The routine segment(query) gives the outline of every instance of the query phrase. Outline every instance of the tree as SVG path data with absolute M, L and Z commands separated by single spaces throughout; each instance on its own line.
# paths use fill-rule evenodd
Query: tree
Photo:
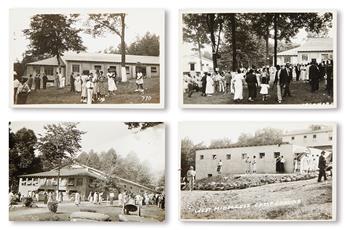
M 203 142 L 196 144 L 194 144 L 189 138 L 185 138 L 181 140 L 181 176 L 184 176 L 188 170 L 190 166 L 193 166 L 195 169 L 195 153 L 197 149 L 206 147 Z
M 76 21 L 78 16 L 77 14 L 67 16 L 60 14 L 37 14 L 31 18 L 30 27 L 31 28 L 23 30 L 24 33 L 30 41 L 29 50 L 29 55 L 31 54 L 34 56 L 45 55 L 49 55 L 57 58 L 58 66 L 59 71 L 61 71 L 61 58 L 64 52 L 72 50 L 73 51 L 82 51 L 86 50 L 86 47 L 82 45 L 82 40 L 78 33 L 83 30 L 74 28 L 73 25 Z
M 281 144 L 282 142 L 282 134 L 283 134 L 282 130 L 278 129 L 270 128 L 262 128 L 264 129 L 260 129 L 255 132 L 254 136 L 247 134 L 244 133 L 239 136 L 238 141 L 237 143 L 241 145 L 264 145 L 277 144 Z
M 122 82 L 127 82 L 126 67 L 126 61 L 125 52 L 126 48 L 125 39 L 125 21 L 126 13 L 106 13 L 104 14 L 89 14 L 89 18 L 87 23 L 89 27 L 86 32 L 93 35 L 94 37 L 104 35 L 104 33 L 108 31 L 115 34 L 120 37 L 121 41 L 121 76 Z
M 218 148 L 227 147 L 231 145 L 232 143 L 230 138 L 226 138 L 226 137 L 222 139 L 216 139 L 211 141 L 209 147 L 210 148 Z
M 35 156 L 35 147 L 37 140 L 37 138 L 33 130 L 23 128 L 14 133 L 12 132 L 10 128 L 9 133 L 9 186 L 10 190 L 14 191 L 18 191 L 18 176 L 20 175 L 38 172 L 42 170 L 42 165 L 39 157 Z
M 163 122 L 125 122 L 125 125 L 127 125 L 128 129 L 139 129 L 141 131 L 146 129 L 149 128 L 157 126 L 161 124 L 163 124 Z
M 77 128 L 78 123 L 70 122 L 62 122 L 64 123 L 51 124 L 44 126 L 44 134 L 39 137 L 37 144 L 38 149 L 42 155 L 43 162 L 51 167 L 57 167 L 58 173 L 57 192 L 59 192 L 60 169 L 64 160 L 71 160 L 75 158 L 77 153 L 79 152 L 82 146 L 81 145 L 82 135 L 86 133 Z
M 103 171 L 108 174 L 110 174 L 113 172 L 114 168 L 118 162 L 118 157 L 116 152 L 115 149 L 111 148 L 106 152 L 101 153 L 99 157 L 100 162 L 102 170 Z
M 201 70 L 201 72 L 203 71 L 202 52 L 203 47 L 204 49 L 204 45 L 209 43 L 209 41 L 207 37 L 207 33 L 205 29 L 206 29 L 202 22 L 202 16 L 197 14 L 184 14 L 183 17 L 183 21 L 185 26 L 183 28 L 183 39 L 185 42 L 192 43 L 197 48 L 193 49 L 198 52 Z
M 127 54 L 134 55 L 138 55 L 155 56 L 159 56 L 160 52 L 159 37 L 158 35 L 147 32 L 143 37 L 137 37 L 135 42 L 131 43 L 127 48 L 126 50 Z

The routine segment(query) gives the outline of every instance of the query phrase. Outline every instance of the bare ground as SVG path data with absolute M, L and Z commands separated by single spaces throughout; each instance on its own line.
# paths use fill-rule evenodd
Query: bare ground
M 247 219 L 250 220 L 328 220 L 332 219 L 332 181 L 318 183 L 315 178 L 310 180 L 271 184 L 246 189 L 225 191 L 181 191 L 181 219 L 196 219 L 241 220 Z

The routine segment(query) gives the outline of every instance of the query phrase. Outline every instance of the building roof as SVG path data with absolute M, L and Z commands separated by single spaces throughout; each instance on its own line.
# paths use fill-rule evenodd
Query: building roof
M 113 178 L 133 185 L 146 189 L 146 190 L 155 191 L 154 189 L 148 187 L 132 181 L 116 176 L 111 176 L 101 171 L 85 165 L 81 164 L 77 162 L 72 162 L 61 167 L 60 170 L 60 176 L 62 177 L 73 176 L 88 176 L 96 178 L 101 180 L 105 180 L 107 178 Z M 20 177 L 57 177 L 58 175 L 58 168 L 51 169 L 53 170 L 37 173 L 22 175 L 18 176 Z
M 303 52 L 320 51 L 333 51 L 333 39 L 331 38 L 309 38 L 301 47 L 300 45 L 298 52 Z
M 304 44 L 298 47 L 281 52 L 276 55 L 279 56 L 298 56 L 296 55 L 300 52 L 308 52 L 327 51 L 333 51 L 333 39 L 331 38 L 308 38 Z
M 291 49 L 278 53 L 277 56 L 296 56 L 298 55 L 298 51 L 300 47 L 296 47 L 296 48 Z
M 322 128 L 318 130 L 310 130 L 312 129 L 308 130 L 297 130 L 286 132 L 288 133 L 282 134 L 285 136 L 295 135 L 310 134 L 320 133 L 329 132 L 333 132 L 333 129 L 330 127 L 326 127 Z
M 221 149 L 238 148 L 249 147 L 266 146 L 274 146 L 286 144 L 291 144 L 288 142 L 284 142 L 280 143 L 278 143 L 258 144 L 247 145 L 239 144 L 234 144 L 222 147 L 218 147 L 208 148 L 209 147 L 203 148 L 198 148 L 195 150 L 204 150 Z
M 64 63 L 65 62 L 98 62 L 103 63 L 101 62 L 112 63 L 121 63 L 121 54 L 113 54 L 95 53 L 91 53 L 83 52 L 79 53 L 73 52 L 67 52 L 61 57 Z M 133 55 L 126 55 L 126 63 L 129 64 L 135 64 L 139 63 L 144 64 L 153 64 L 158 65 L 160 64 L 160 60 L 159 56 L 153 56 Z M 58 66 L 56 57 L 46 59 L 26 64 L 29 65 L 45 65 Z
M 57 58 L 56 57 L 53 57 L 49 58 L 41 60 L 35 62 L 27 63 L 27 65 L 48 66 L 58 66 Z M 64 62 L 62 60 L 60 64 L 62 66 L 64 66 Z

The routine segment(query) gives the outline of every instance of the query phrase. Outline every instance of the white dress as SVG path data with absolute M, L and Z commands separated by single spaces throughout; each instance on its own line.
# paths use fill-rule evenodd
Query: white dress
M 82 77 L 78 76 L 76 77 L 75 78 L 75 88 L 76 92 L 80 93 L 82 88 L 82 85 L 81 78 Z
M 208 94 L 213 94 L 214 92 L 214 82 L 211 76 L 207 76 L 206 83 L 206 89 L 205 93 Z
M 238 100 L 238 99 L 242 100 L 243 98 L 243 83 L 244 79 L 243 74 L 239 73 L 237 73 L 233 78 L 231 81 L 232 89 L 234 93 L 234 100 Z
M 261 84 L 260 94 L 264 95 L 268 95 L 268 89 L 270 88 L 269 84 Z
M 116 90 L 117 90 L 117 88 L 112 74 L 108 73 L 107 72 L 108 84 L 108 91 L 112 92 Z

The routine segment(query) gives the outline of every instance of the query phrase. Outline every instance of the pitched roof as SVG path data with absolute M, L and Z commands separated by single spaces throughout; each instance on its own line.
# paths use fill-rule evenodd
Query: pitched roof
M 333 39 L 331 38 L 309 38 L 303 45 L 299 47 L 299 51 L 297 52 L 323 51 L 333 51 Z
M 72 162 L 72 163 L 64 165 L 65 166 L 60 167 L 60 175 L 61 177 L 72 176 L 88 176 L 103 180 L 110 177 L 130 184 L 143 188 L 147 190 L 154 191 L 154 189 L 148 187 L 132 181 L 116 176 L 111 176 L 101 171 L 77 162 Z M 22 175 L 18 176 L 21 177 L 57 177 L 58 175 L 58 168 L 53 169 L 49 171 L 37 173 Z
M 117 63 L 121 63 L 121 54 L 113 54 L 95 53 L 91 53 L 83 52 L 79 53 L 73 52 L 67 52 L 60 58 L 62 58 L 64 62 L 74 61 L 77 62 L 96 62 Z M 159 56 L 154 56 L 134 55 L 126 55 L 126 63 L 129 64 L 135 64 L 139 63 L 144 64 L 154 64 L 158 65 L 160 64 L 160 60 Z M 49 65 L 58 66 L 57 62 L 56 57 L 46 59 L 30 63 L 27 64 L 29 65 Z
M 331 38 L 308 38 L 306 42 L 302 45 L 296 48 L 291 49 L 278 53 L 277 56 L 298 56 L 296 55 L 300 52 L 307 52 L 326 51 L 333 51 L 333 39 Z
M 57 58 L 56 57 L 52 57 L 50 58 L 49 58 L 41 60 L 35 62 L 27 63 L 27 65 L 31 65 L 44 66 L 58 66 Z M 64 66 L 63 60 L 60 64 L 62 65 L 60 66 Z

